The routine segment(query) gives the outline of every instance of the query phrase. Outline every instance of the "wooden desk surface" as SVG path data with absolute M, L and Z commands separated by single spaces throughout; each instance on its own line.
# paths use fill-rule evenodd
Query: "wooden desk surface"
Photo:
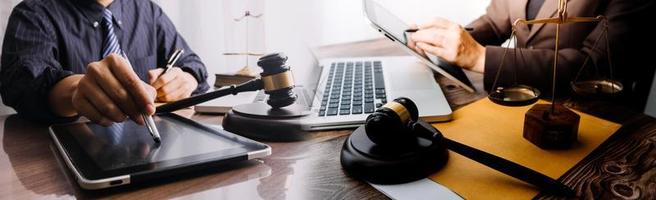
M 56 154 L 45 126 L 26 121 L 12 114 L 0 114 L 0 127 L 0 199 L 65 198 L 110 198 L 153 199 L 183 197 L 199 198 L 262 199 L 360 199 L 367 198 L 378 199 L 386 197 L 367 184 L 345 176 L 338 161 L 342 144 L 351 130 L 316 132 L 308 141 L 289 143 L 267 143 L 273 147 L 272 155 L 261 160 L 223 167 L 214 171 L 197 173 L 181 178 L 163 180 L 159 183 L 98 191 L 84 191 L 79 188 L 68 170 Z M 638 198 L 653 199 L 656 188 L 656 119 L 615 107 L 603 102 L 585 102 L 569 100 L 568 105 L 583 111 L 625 124 L 621 130 L 583 161 L 561 178 L 567 185 L 575 187 L 580 195 L 591 197 L 634 199 Z M 388 40 L 373 40 L 354 43 L 321 47 L 319 57 L 406 55 L 396 48 Z M 471 94 L 455 86 L 448 80 L 437 76 L 453 110 L 486 96 L 482 92 Z M 190 110 L 182 110 L 179 114 L 208 124 L 220 124 L 222 115 L 199 115 Z M 482 74 L 468 73 L 478 91 L 482 91 Z M 9 108 L 1 106 L 0 113 L 7 113 Z

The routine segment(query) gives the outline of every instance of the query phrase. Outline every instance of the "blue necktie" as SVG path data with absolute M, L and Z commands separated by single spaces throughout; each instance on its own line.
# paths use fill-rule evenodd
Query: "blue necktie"
M 114 53 L 123 56 L 125 56 L 121 49 L 120 44 L 116 35 L 115 34 L 113 24 L 113 16 L 112 12 L 108 9 L 103 9 L 103 19 L 102 23 L 103 27 L 106 32 L 106 36 L 103 45 L 102 57 L 104 58 L 108 56 L 109 54 Z M 120 143 L 123 133 L 123 129 L 124 123 L 116 123 L 108 127 L 111 137 L 113 144 L 115 145 Z
M 112 12 L 108 9 L 104 9 L 103 12 L 103 20 L 102 25 L 106 32 L 106 35 L 103 47 L 102 56 L 103 58 L 107 56 L 112 53 L 115 53 L 120 55 L 124 55 L 122 50 L 121 49 L 120 44 L 114 31 L 113 20 L 113 16 Z

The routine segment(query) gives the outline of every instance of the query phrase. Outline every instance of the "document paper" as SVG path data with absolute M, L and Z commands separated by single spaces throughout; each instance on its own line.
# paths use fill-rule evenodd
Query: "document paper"
M 563 175 L 621 127 L 621 125 L 583 113 L 575 111 L 580 117 L 578 140 L 572 148 L 563 150 L 543 150 L 522 137 L 525 112 L 533 106 L 511 107 L 498 105 L 485 98 L 462 108 L 454 112 L 454 121 L 434 124 L 446 137 L 459 142 L 515 162 L 556 179 Z M 443 169 L 434 174 L 430 178 L 454 191 L 466 199 L 530 199 L 539 193 L 538 188 L 494 170 L 458 154 L 450 151 L 449 160 Z M 546 103 L 544 100 L 537 103 Z

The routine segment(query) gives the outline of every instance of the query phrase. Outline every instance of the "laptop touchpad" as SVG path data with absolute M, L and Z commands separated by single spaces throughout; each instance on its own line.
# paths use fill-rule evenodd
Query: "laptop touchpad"
M 433 89 L 438 87 L 432 73 L 427 67 L 422 64 L 418 62 L 407 62 L 406 66 L 400 67 L 389 67 L 384 69 L 388 71 L 386 79 L 387 78 L 386 82 L 390 83 L 389 85 L 390 89 L 395 90 L 422 89 Z

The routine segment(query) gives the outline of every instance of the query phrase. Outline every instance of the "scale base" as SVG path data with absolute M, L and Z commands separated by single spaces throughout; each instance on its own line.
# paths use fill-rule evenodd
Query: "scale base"
M 311 113 L 308 109 L 302 106 L 294 104 L 286 107 L 275 109 L 264 103 L 252 103 L 234 106 L 232 110 L 228 112 L 223 120 L 222 125 L 227 131 L 253 139 L 258 140 L 281 142 L 298 141 L 308 139 L 311 135 L 302 128 L 301 119 L 307 116 Z
M 523 133 L 523 137 L 540 148 L 545 149 L 568 149 L 576 142 L 577 138 L 580 116 L 569 109 L 560 104 L 556 104 L 554 112 L 552 113 L 550 104 L 535 104 L 530 110 L 526 112 L 525 117 Z
M 348 138 L 345 142 L 342 149 L 340 159 L 342 167 L 349 176 L 376 184 L 396 184 L 409 182 L 425 178 L 442 168 L 448 159 L 448 151 L 442 142 L 418 138 L 416 143 L 411 145 L 401 145 L 385 148 L 372 142 L 367 136 L 364 126 L 359 126 Z

